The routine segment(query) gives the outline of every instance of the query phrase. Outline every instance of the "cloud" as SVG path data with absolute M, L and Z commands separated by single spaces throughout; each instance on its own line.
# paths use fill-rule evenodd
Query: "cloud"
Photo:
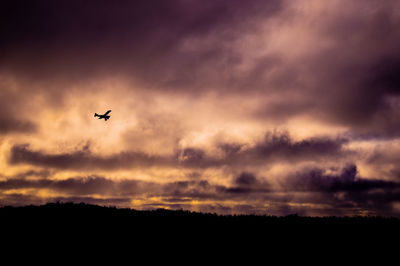
M 347 10 L 343 10 L 323 23 L 320 29 L 323 38 L 327 38 L 331 43 L 328 48 L 317 51 L 313 58 L 310 70 L 314 73 L 315 84 L 320 88 L 315 88 L 318 96 L 322 96 L 321 106 L 326 114 L 325 118 L 330 118 L 332 122 L 337 122 L 349 126 L 354 134 L 367 135 L 372 135 L 376 137 L 397 136 L 399 132 L 397 127 L 398 107 L 392 103 L 397 102 L 399 94 L 399 81 L 398 77 L 400 55 L 395 47 L 400 43 L 400 36 L 395 25 L 399 22 L 399 18 L 392 8 L 399 4 L 394 1 L 389 1 L 384 4 L 374 5 L 370 3 L 367 8 L 363 9 L 359 12 L 354 11 L 361 2 L 356 2 Z
M 122 75 L 132 77 L 137 81 L 150 87 L 183 88 L 189 83 L 203 84 L 199 76 L 207 76 L 207 80 L 217 80 L 218 75 L 212 75 L 211 67 L 222 67 L 240 60 L 232 51 L 231 44 L 245 32 L 255 30 L 258 20 L 267 19 L 280 11 L 282 1 L 265 1 L 253 0 L 245 4 L 240 1 L 224 1 L 220 0 L 205 4 L 198 1 L 167 0 L 162 2 L 158 1 L 148 1 L 144 3 L 124 1 L 116 5 L 103 1 L 90 1 L 83 4 L 79 1 L 62 1 L 56 5 L 50 1 L 45 1 L 30 3 L 17 3 L 10 1 L 4 3 L 1 15 L 4 19 L 1 35 L 2 63 L 0 67 L 3 71 L 12 72 L 33 80 L 60 79 L 71 82 L 103 75 Z
M 11 84 L 2 78 L 0 73 L 0 111 L 1 115 L 0 120 L 0 135 L 9 135 L 15 133 L 23 133 L 28 134 L 35 133 L 38 129 L 36 124 L 28 118 L 24 117 L 25 111 L 20 110 L 25 106 L 30 105 L 25 102 L 24 96 L 18 95 L 18 93 L 14 91 L 13 84 Z
M 67 195 L 74 196 L 103 195 L 101 196 L 115 196 L 127 194 L 129 196 L 146 192 L 142 191 L 139 192 L 136 190 L 139 182 L 134 180 L 120 182 L 116 182 L 110 179 L 107 179 L 103 177 L 93 176 L 82 178 L 70 178 L 61 180 L 49 179 L 40 179 L 32 180 L 13 178 L 0 182 L 0 190 L 21 189 L 47 189 L 54 192 L 63 193 Z M 125 192 L 129 190 L 129 194 Z
M 12 199 L 13 204 L 21 205 L 18 199 L 25 200 L 30 194 L 18 194 L 19 191 L 47 190 L 47 201 L 58 199 L 65 201 L 82 201 L 90 203 L 124 203 L 125 207 L 131 200 L 139 200 L 143 202 L 142 207 L 146 208 L 160 207 L 193 209 L 195 205 L 203 210 L 211 211 L 214 207 L 224 213 L 250 213 L 289 214 L 294 212 L 307 215 L 341 215 L 367 212 L 374 215 L 399 215 L 394 205 L 400 198 L 400 183 L 396 182 L 358 177 L 356 166 L 350 165 L 337 174 L 329 174 L 323 169 L 308 170 L 289 176 L 281 181 L 278 187 L 270 183 L 263 181 L 262 182 L 251 173 L 242 173 L 235 178 L 232 185 L 220 185 L 211 183 L 206 180 L 190 181 L 182 181 L 162 183 L 131 179 L 113 180 L 99 176 L 75 177 L 60 180 L 47 178 L 31 179 L 22 179 L 18 177 L 13 177 L 0 181 L 0 197 L 3 201 Z M 36 198 L 33 202 L 45 203 L 46 199 L 40 200 Z M 4 192 L 8 191 L 17 191 L 12 194 Z M 192 206 L 193 200 L 199 203 Z M 205 202 L 215 202 L 210 205 Z M 35 197 L 35 192 L 30 197 Z M 244 199 L 248 204 L 243 204 Z M 158 199 L 154 202 L 150 199 Z
M 290 191 L 305 191 L 328 192 L 338 192 L 342 191 L 349 192 L 365 191 L 377 189 L 386 189 L 391 190 L 399 188 L 400 183 L 375 179 L 367 179 L 356 177 L 357 173 L 357 167 L 354 165 L 350 165 L 343 169 L 341 173 L 337 175 L 326 174 L 324 169 L 315 169 L 305 172 L 301 172 L 294 176 L 290 176 L 287 180 L 284 181 L 284 189 Z
M 300 141 L 292 141 L 288 133 L 267 133 L 264 140 L 251 147 L 246 149 L 237 144 L 222 144 L 218 145 L 225 153 L 223 158 L 207 154 L 202 149 L 194 148 L 186 148 L 179 150 L 174 154 L 170 156 L 166 155 L 152 155 L 142 152 L 127 151 L 107 156 L 96 155 L 91 152 L 89 146 L 86 146 L 81 150 L 69 153 L 51 154 L 41 151 L 33 151 L 29 149 L 29 145 L 16 145 L 11 148 L 9 164 L 29 164 L 38 166 L 62 169 L 76 169 L 80 170 L 89 169 L 102 169 L 106 170 L 127 169 L 137 167 L 181 167 L 205 169 L 211 167 L 219 167 L 224 165 L 229 167 L 237 164 L 246 165 L 252 165 L 265 164 L 278 161 L 289 162 L 310 161 L 308 160 L 316 161 L 323 160 L 327 158 L 342 157 L 349 153 L 342 148 L 347 141 L 343 139 L 335 139 L 313 138 Z
M 94 155 L 90 152 L 89 147 L 84 147 L 84 149 L 70 153 L 56 154 L 49 154 L 39 151 L 32 151 L 28 149 L 28 145 L 18 145 L 11 148 L 10 163 L 13 164 L 18 164 L 25 163 L 39 166 L 62 169 L 75 169 L 79 170 L 90 169 L 101 169 L 110 170 L 124 168 L 128 168 L 140 166 L 144 166 L 148 167 L 153 166 L 164 166 L 170 164 L 169 158 L 149 155 L 138 152 L 123 152 L 115 155 L 107 156 L 98 156 Z
M 274 132 L 272 133 L 268 132 L 265 136 L 264 141 L 259 143 L 247 152 L 256 158 L 278 157 L 283 160 L 305 160 L 309 159 L 316 160 L 320 157 L 341 156 L 345 155 L 346 152 L 344 151 L 343 146 L 347 141 L 346 139 L 334 139 L 319 137 L 321 138 L 311 138 L 299 141 L 293 141 L 287 132 L 279 133 Z
M 251 173 L 243 172 L 235 179 L 235 183 L 238 185 L 246 186 L 251 185 L 253 185 L 257 183 L 257 180 L 255 176 Z
M 16 177 L 6 179 L 0 182 L 0 190 L 3 191 L 11 190 L 38 189 L 36 190 L 45 189 L 71 197 L 79 197 L 99 195 L 105 197 L 132 197 L 141 196 L 149 194 L 156 197 L 174 198 L 180 201 L 201 199 L 220 199 L 224 200 L 225 196 L 237 197 L 235 189 L 241 188 L 238 185 L 232 188 L 218 185 L 210 184 L 207 180 L 191 181 L 179 181 L 175 182 L 161 183 L 132 179 L 114 180 L 99 176 L 89 176 L 87 177 L 74 177 L 60 180 L 47 178 L 33 179 L 23 179 Z M 223 192 L 227 195 L 218 195 Z
M 52 172 L 46 169 L 44 170 L 38 170 L 40 171 L 33 170 L 29 170 L 18 173 L 10 176 L 8 174 L 8 176 L 0 174 L 0 177 L 7 179 L 8 178 L 24 179 L 31 178 L 47 178 L 52 176 Z
M 245 4 L 239 1 L 216 1 L 206 4 L 195 1 L 149 1 L 142 3 L 123 2 L 117 6 L 104 1 L 95 1 L 84 4 L 78 1 L 63 1 L 56 5 L 50 1 L 27 3 L 6 2 L 3 9 L 2 52 L 1 72 L 17 76 L 19 80 L 30 79 L 46 82 L 58 81 L 47 87 L 47 94 L 55 90 L 55 96 L 64 92 L 63 85 L 106 76 L 123 76 L 131 78 L 143 88 L 164 91 L 172 90 L 178 93 L 196 93 L 210 90 L 221 93 L 236 93 L 240 95 L 266 94 L 259 100 L 269 102 L 259 107 L 255 114 L 277 120 L 307 113 L 318 119 L 349 126 L 358 134 L 372 134 L 378 136 L 390 134 L 391 129 L 398 124 L 396 109 L 387 99 L 397 98 L 399 60 L 398 47 L 400 37 L 396 30 L 399 19 L 395 12 L 397 1 L 387 1 L 383 4 L 355 1 L 345 9 L 339 7 L 343 2 L 339 1 L 325 9 L 315 1 L 310 1 L 308 6 L 298 3 L 294 4 L 287 1 L 251 1 Z M 277 48 L 273 40 L 285 37 L 276 34 L 281 31 L 289 40 Z M 318 23 L 312 23 L 308 17 L 314 18 L 324 9 L 327 16 L 318 17 Z M 291 57 L 289 52 L 298 51 L 299 55 Z M 305 46 L 293 45 L 297 41 Z
M 301 171 L 294 175 L 291 175 L 282 180 L 280 184 L 281 189 L 287 193 L 306 193 L 307 196 L 301 201 L 325 204 L 332 208 L 332 213 L 337 213 L 341 210 L 343 214 L 350 213 L 358 213 L 367 212 L 372 215 L 398 216 L 398 210 L 394 207 L 400 196 L 400 183 L 395 181 L 387 181 L 379 179 L 364 178 L 357 175 L 357 167 L 354 165 L 349 165 L 337 174 L 332 174 L 328 173 L 327 169 L 319 168 Z M 292 197 L 291 201 L 295 201 Z
M 32 86 L 33 81 L 22 89 L 25 93 L 32 91 L 61 98 L 70 88 L 84 80 L 97 80 L 106 76 L 131 78 L 137 88 L 190 94 L 207 91 L 224 94 L 255 95 L 259 98 L 253 116 L 274 121 L 280 121 L 304 114 L 321 121 L 349 127 L 349 134 L 354 137 L 387 137 L 398 135 L 398 75 L 400 56 L 397 49 L 400 37 L 396 29 L 399 19 L 396 13 L 397 1 L 387 1 L 383 4 L 355 1 L 345 9 L 340 8 L 342 0 L 325 8 L 313 0 L 307 5 L 282 1 L 252 1 L 245 5 L 239 1 L 216 1 L 206 4 L 195 1 L 172 1 L 141 3 L 124 2 L 117 6 L 102 0 L 83 4 L 78 1 L 63 1 L 56 5 L 50 1 L 20 4 L 8 0 L 4 5 L 3 14 L 1 73 L 17 77 L 18 81 L 29 80 L 40 81 L 38 86 Z M 21 122 L 5 126 L 5 130 L 27 130 L 30 124 Z M 327 15 L 318 18 L 318 23 L 312 23 L 323 9 Z M 282 37 L 288 38 L 279 46 L 274 43 Z
M 398 161 L 400 157 L 399 149 L 396 141 L 387 141 L 389 142 L 379 145 L 374 148 L 373 152 L 370 152 L 367 157 L 365 163 L 371 168 L 372 168 L 376 175 L 380 175 L 385 177 L 385 179 L 398 181 L 400 177 L 400 169 L 398 165 Z
M 36 125 L 32 123 L 33 122 L 16 119 L 12 117 L 6 117 L 8 116 L 0 118 L 0 134 L 17 133 L 31 133 L 35 131 L 36 131 Z

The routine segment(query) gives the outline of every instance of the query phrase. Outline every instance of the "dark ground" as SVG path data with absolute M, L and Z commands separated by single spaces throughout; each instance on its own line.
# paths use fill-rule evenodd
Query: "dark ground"
M 76 252 L 89 247 L 97 249 L 123 249 L 137 250 L 134 246 L 151 253 L 153 250 L 173 252 L 181 250 L 212 252 L 220 256 L 226 256 L 221 250 L 230 250 L 230 256 L 243 252 L 261 255 L 265 252 L 275 256 L 283 250 L 302 250 L 301 254 L 308 256 L 308 252 L 313 253 L 323 253 L 327 256 L 336 256 L 339 251 L 341 257 L 347 253 L 359 256 L 354 250 L 362 250 L 363 256 L 374 254 L 378 248 L 389 254 L 396 247 L 400 237 L 400 219 L 376 217 L 301 217 L 294 215 L 284 217 L 243 215 L 237 216 L 225 216 L 184 211 L 173 211 L 161 209 L 150 211 L 141 211 L 85 204 L 63 203 L 52 203 L 40 206 L 10 207 L 0 207 L 1 243 L 7 243 L 9 248 L 19 250 L 22 246 L 29 249 L 33 247 L 43 249 L 38 243 L 45 243 L 46 249 L 55 249 L 68 246 Z
M 1 243 L 7 248 L 1 250 L 3 255 L 12 254 L 14 260 L 25 259 L 31 260 L 34 255 L 37 262 L 55 254 L 56 258 L 52 262 L 58 264 L 62 262 L 79 263 L 81 257 L 85 257 L 87 262 L 94 261 L 102 262 L 106 257 L 114 265 L 117 259 L 129 260 L 131 264 L 138 264 L 136 256 L 145 257 L 148 263 L 164 261 L 182 261 L 186 264 L 210 263 L 218 257 L 225 265 L 229 261 L 237 263 L 238 258 L 247 265 L 253 265 L 261 261 L 265 263 L 275 260 L 283 263 L 289 261 L 313 261 L 319 264 L 329 262 L 344 263 L 349 257 L 358 262 L 360 258 L 367 262 L 372 257 L 381 261 L 392 256 L 397 257 L 397 243 L 400 238 L 400 220 L 395 218 L 369 217 L 329 217 L 319 218 L 292 216 L 281 217 L 267 216 L 223 216 L 182 211 L 157 210 L 151 211 L 140 211 L 84 204 L 62 203 L 53 203 L 40 206 L 6 207 L 0 208 Z
M 105 230 L 112 230 L 138 233 L 147 230 L 151 232 L 160 231 L 165 233 L 172 232 L 179 234 L 202 232 L 219 232 L 225 234 L 288 234 L 292 233 L 297 234 L 316 234 L 320 233 L 329 234 L 345 233 L 360 234 L 367 232 L 374 233 L 393 233 L 400 229 L 400 219 L 394 218 L 372 217 L 303 217 L 292 215 L 282 217 L 270 216 L 240 215 L 221 215 L 206 213 L 200 213 L 181 210 L 168 210 L 162 209 L 146 211 L 142 211 L 112 207 L 105 207 L 81 203 L 50 203 L 42 206 L 35 206 L 13 207 L 7 206 L 0 208 L 0 224 L 9 226 L 9 228 L 17 227 L 21 230 L 37 229 L 46 230 L 54 229 L 57 231 L 61 229 L 66 230 L 91 231 L 100 229 Z

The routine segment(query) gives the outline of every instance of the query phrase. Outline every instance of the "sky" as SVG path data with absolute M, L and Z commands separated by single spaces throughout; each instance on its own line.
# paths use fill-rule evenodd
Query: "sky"
M 50 0 L 18 1 L 4 0 L 0 13 L 0 204 L 17 206 L 53 202 L 81 202 L 138 209 L 181 209 L 222 214 L 247 214 L 323 216 L 365 215 L 400 216 L 400 30 L 400 2 L 395 0 L 334 0 L 330 1 L 310 0 L 216 0 L 78 1 Z M 112 109 L 108 122 L 92 116 Z

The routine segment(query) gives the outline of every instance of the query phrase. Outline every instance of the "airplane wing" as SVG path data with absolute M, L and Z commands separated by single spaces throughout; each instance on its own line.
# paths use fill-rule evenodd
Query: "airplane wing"
M 112 110 L 108 110 L 104 115 L 104 116 L 108 115 L 111 111 Z

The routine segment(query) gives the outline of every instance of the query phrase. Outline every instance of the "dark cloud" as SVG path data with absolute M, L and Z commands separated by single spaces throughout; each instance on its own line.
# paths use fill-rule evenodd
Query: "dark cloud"
M 99 195 L 111 197 L 129 197 L 146 195 L 159 196 L 177 199 L 174 201 L 184 201 L 184 199 L 223 199 L 226 197 L 238 197 L 237 190 L 242 186 L 229 187 L 214 185 L 205 180 L 193 181 L 183 181 L 164 183 L 166 184 L 132 179 L 114 180 L 109 179 L 99 176 L 89 176 L 87 177 L 76 177 L 58 180 L 46 178 L 36 179 L 24 179 L 16 177 L 6 179 L 0 182 L 0 191 L 24 189 L 47 189 L 56 192 L 69 195 L 72 197 L 77 197 Z M 255 189 L 254 192 L 260 192 Z M 247 193 L 253 192 L 248 190 Z M 223 193 L 226 195 L 219 195 Z
M 342 170 L 341 174 L 335 175 L 326 174 L 324 169 L 316 169 L 306 172 L 302 172 L 295 176 L 290 177 L 285 181 L 284 186 L 285 189 L 291 191 L 306 191 L 329 192 L 336 192 L 343 191 L 347 192 L 360 191 L 366 191 L 376 189 L 387 189 L 391 190 L 399 187 L 400 183 L 375 179 L 365 179 L 356 177 L 357 173 L 357 167 L 354 165 L 350 165 Z
M 12 117 L 7 117 L 7 115 L 3 113 L 4 117 L 0 118 L 0 134 L 15 133 L 31 133 L 35 131 L 36 131 L 36 125 L 29 121 L 20 120 Z
M 277 92 L 294 97 L 281 97 L 256 111 L 255 115 L 277 120 L 311 112 L 316 119 L 347 125 L 355 136 L 398 136 L 398 106 L 392 103 L 398 98 L 400 55 L 397 48 L 400 43 L 400 34 L 396 31 L 399 20 L 395 13 L 396 1 L 388 1 L 383 4 L 368 3 L 359 13 L 357 7 L 366 5 L 355 1 L 348 9 L 334 12 L 328 10 L 327 16 L 321 19 L 316 29 L 318 36 L 329 41 L 329 46 L 322 48 L 309 47 L 313 52 L 301 58 L 302 63 L 285 61 L 276 52 L 254 58 L 249 70 L 239 73 L 234 69 L 243 61 L 244 51 L 237 52 L 231 44 L 249 33 L 257 33 L 257 25 L 264 24 L 270 18 L 286 21 L 288 5 L 283 1 L 251 1 L 244 4 L 240 1 L 215 1 L 205 4 L 199 1 L 181 1 L 177 0 L 159 1 L 154 0 L 143 3 L 123 1 L 117 5 L 104 1 L 61 1 L 56 4 L 51 1 L 36 1 L 29 3 L 7 1 L 3 4 L 0 55 L 0 71 L 20 78 L 27 77 L 46 81 L 63 78 L 65 82 L 73 83 L 81 80 L 120 74 L 134 79 L 147 87 L 180 90 L 191 92 L 209 88 L 219 91 L 235 90 L 240 93 L 264 92 L 269 95 Z M 28 122 L 0 123 L 5 130 L 23 131 L 31 128 Z M 302 19 L 299 14 L 293 14 L 293 20 Z M 272 71 L 275 75 L 265 75 Z M 60 94 L 60 86 L 55 86 Z M 267 32 L 265 38 L 271 38 Z
M 315 169 L 297 173 L 297 174 L 281 180 L 281 187 L 285 192 L 292 193 L 307 193 L 305 198 L 301 199 L 300 202 L 304 202 L 324 204 L 330 206 L 332 213 L 341 213 L 344 215 L 351 213 L 362 213 L 363 211 L 373 215 L 391 215 L 398 216 L 399 210 L 394 207 L 400 196 L 400 183 L 393 181 L 387 181 L 379 179 L 368 179 L 357 176 L 357 167 L 354 165 L 350 165 L 342 169 L 341 174 L 328 174 L 326 169 Z M 290 202 L 296 202 L 295 198 L 291 198 Z
M 315 19 L 319 23 L 309 23 L 307 15 L 315 16 L 310 9 L 309 14 L 297 13 L 289 13 L 293 16 L 289 19 L 284 12 L 276 16 L 285 23 L 293 23 L 293 27 L 308 33 L 298 38 L 300 42 L 306 40 L 307 49 L 294 61 L 286 60 L 275 54 L 269 55 L 278 58 L 272 61 L 261 58 L 255 62 L 254 72 L 250 71 L 244 80 L 252 83 L 244 86 L 235 80 L 237 85 L 248 94 L 255 91 L 266 93 L 265 103 L 255 110 L 253 115 L 268 120 L 283 122 L 290 118 L 305 114 L 315 121 L 348 127 L 350 135 L 354 138 L 391 138 L 399 136 L 399 87 L 400 53 L 397 48 L 400 44 L 400 35 L 397 29 L 400 19 L 397 13 L 398 5 L 397 1 L 373 2 L 354 1 L 345 9 L 324 9 L 326 16 Z M 295 45 L 288 46 L 287 51 L 298 49 Z M 286 34 L 299 35 L 294 30 Z M 265 75 L 272 69 L 273 75 Z M 267 34 L 267 39 L 272 37 Z
M 276 187 L 265 181 L 261 182 L 251 173 L 243 173 L 236 177 L 232 186 L 225 186 L 213 184 L 205 180 L 162 183 L 131 179 L 113 180 L 99 176 L 77 177 L 59 180 L 46 178 L 34 179 L 8 178 L 0 182 L 0 197 L 4 202 L 12 196 L 8 193 L 2 193 L 12 190 L 16 191 L 21 190 L 44 189 L 63 196 L 54 196 L 50 199 L 61 199 L 65 201 L 72 201 L 88 199 L 84 202 L 94 203 L 99 196 L 107 202 L 106 198 L 110 199 L 109 203 L 117 199 L 127 202 L 131 199 L 139 199 L 149 197 L 155 197 L 164 199 L 157 203 L 148 203 L 150 209 L 152 206 L 191 209 L 191 200 L 197 200 L 204 210 L 209 210 L 213 206 L 218 209 L 216 205 L 207 205 L 201 201 L 221 202 L 221 208 L 227 200 L 235 203 L 224 212 L 247 213 L 266 213 L 279 215 L 294 213 L 312 215 L 344 215 L 367 212 L 371 214 L 388 215 L 399 215 L 393 204 L 400 200 L 400 183 L 396 182 L 358 177 L 356 166 L 350 165 L 336 175 L 328 174 L 322 169 L 317 169 L 301 172 L 281 180 L 280 187 Z M 11 201 L 18 205 L 18 195 L 14 193 L 15 198 Z M 265 207 L 266 202 L 269 207 Z
M 321 137 L 309 138 L 298 141 L 293 141 L 288 132 L 274 132 L 267 132 L 263 140 L 250 147 L 245 145 L 235 144 L 224 144 L 219 146 L 224 153 L 225 151 L 226 157 L 223 162 L 228 165 L 232 165 L 239 164 L 243 165 L 260 164 L 266 164 L 276 162 L 287 162 L 318 161 L 328 160 L 334 158 L 344 158 L 354 152 L 344 149 L 344 145 L 349 141 L 344 138 L 339 138 Z
M 225 165 L 230 166 L 241 165 L 266 164 L 279 161 L 286 162 L 315 161 L 320 161 L 335 158 L 344 158 L 354 152 L 347 150 L 343 147 L 349 140 L 342 138 L 328 138 L 324 137 L 314 138 L 310 138 L 298 141 L 293 141 L 288 132 L 267 132 L 263 140 L 258 142 L 253 146 L 248 146 L 241 144 L 230 143 L 226 144 L 218 144 L 218 147 L 224 152 L 225 156 L 221 159 L 215 159 L 204 156 L 204 153 L 198 150 L 190 149 L 188 153 L 190 158 L 195 158 L 195 160 L 187 160 L 188 165 L 196 165 L 200 167 Z
M 28 195 L 21 193 L 4 193 L 0 192 L 0 206 L 26 206 L 29 202 L 29 204 L 38 205 L 45 203 L 46 203 L 46 200 L 40 197 L 39 197 L 32 195 Z
M 203 150 L 199 149 L 189 148 L 185 148 L 180 152 L 179 159 L 184 162 L 188 164 L 192 164 L 200 161 L 203 160 L 205 156 L 205 152 Z
M 267 133 L 263 142 L 259 143 L 248 152 L 256 156 L 253 157 L 277 157 L 281 159 L 292 160 L 304 160 L 311 159 L 315 160 L 319 157 L 345 155 L 345 151 L 343 149 L 343 145 L 349 141 L 345 139 L 315 138 L 311 138 L 299 141 L 293 141 L 287 132 L 281 133 L 277 133 Z
M 195 200 L 214 200 L 239 199 L 243 197 L 249 197 L 254 194 L 266 193 L 268 184 L 264 183 L 258 185 L 261 187 L 252 187 L 247 184 L 236 184 L 233 186 L 225 186 L 212 184 L 206 180 L 190 181 L 182 181 L 161 183 L 132 179 L 113 180 L 101 176 L 73 177 L 59 180 L 47 178 L 31 179 L 20 178 L 16 176 L 0 181 L 0 191 L 27 189 L 46 189 L 55 192 L 68 195 L 71 197 L 78 197 L 100 195 L 104 197 L 133 197 L 146 196 L 165 197 L 167 201 L 182 202 L 186 199 Z
M 28 164 L 46 167 L 65 169 L 103 169 L 108 170 L 130 168 L 142 166 L 171 167 L 205 168 L 225 165 L 229 166 L 250 164 L 265 164 L 277 161 L 293 161 L 322 160 L 327 158 L 340 157 L 344 157 L 348 152 L 344 151 L 342 146 L 348 141 L 341 139 L 335 139 L 313 138 L 300 141 L 292 141 L 288 133 L 267 133 L 264 140 L 247 149 L 229 148 L 225 144 L 219 145 L 225 153 L 224 158 L 218 158 L 208 155 L 202 149 L 188 148 L 178 150 L 174 156 L 169 156 L 151 155 L 141 152 L 123 152 L 108 156 L 100 156 L 92 153 L 89 146 L 75 152 L 58 154 L 50 154 L 40 151 L 33 151 L 29 149 L 29 145 L 16 145 L 12 147 L 9 162 L 11 164 Z M 238 144 L 229 144 L 229 147 L 242 147 Z
M 16 174 L 9 176 L 2 176 L 0 173 L 0 177 L 7 178 L 19 179 L 34 178 L 47 178 L 52 176 L 52 172 L 46 169 L 42 170 L 38 170 L 40 171 L 33 170 L 29 170 Z
M 222 143 L 217 146 L 227 155 L 232 155 L 236 154 L 241 150 L 244 145 L 243 144 L 233 143 Z
M 334 16 L 321 27 L 321 35 L 332 41 L 333 45 L 316 53 L 312 62 L 310 70 L 314 73 L 315 83 L 318 87 L 313 90 L 320 99 L 320 108 L 324 110 L 326 119 L 349 126 L 353 133 L 365 136 L 373 136 L 378 137 L 395 136 L 399 134 L 398 106 L 392 104 L 398 100 L 400 86 L 398 75 L 400 68 L 400 54 L 397 48 L 400 43 L 400 35 L 396 29 L 400 19 L 395 13 L 393 7 L 396 1 L 388 1 L 384 4 L 380 4 L 373 8 L 371 3 L 369 11 L 364 10 L 355 16 L 349 12 Z
M 398 104 L 399 98 L 399 89 L 400 81 L 397 77 L 400 69 L 400 54 L 395 57 L 382 58 L 378 61 L 366 66 L 360 66 L 362 69 L 354 73 L 354 72 L 347 71 L 353 75 L 352 79 L 358 79 L 352 87 L 349 87 L 349 92 L 331 103 L 332 107 L 335 106 L 336 111 L 332 112 L 344 123 L 351 126 L 354 137 L 363 138 L 389 138 L 396 137 L 400 133 Z
M 9 162 L 12 164 L 19 164 L 23 163 L 46 167 L 65 169 L 75 169 L 79 170 L 90 169 L 101 169 L 110 170 L 124 168 L 130 168 L 140 166 L 163 166 L 170 165 L 171 163 L 169 158 L 158 156 L 153 156 L 138 152 L 124 152 L 110 156 L 97 156 L 91 153 L 88 147 L 78 151 L 70 153 L 56 154 L 49 154 L 39 151 L 32 151 L 28 149 L 28 145 L 17 145 L 12 148 Z
M 110 197 L 130 197 L 140 195 L 151 192 L 156 194 L 161 189 L 161 185 L 149 182 L 134 180 L 126 180 L 116 181 L 98 176 L 89 176 L 87 177 L 77 177 L 59 180 L 44 178 L 32 180 L 17 178 L 10 178 L 0 182 L 0 190 L 4 191 L 14 189 L 47 189 L 51 191 L 68 195 L 71 197 L 76 197 L 100 195 Z
M 356 206 L 360 209 L 369 211 L 370 214 L 374 215 L 378 215 L 399 217 L 399 210 L 397 205 L 400 199 L 400 190 L 397 182 L 395 188 L 378 189 L 370 191 L 357 191 L 352 193 L 348 193 L 344 195 L 343 202 L 347 202 Z
M 110 75 L 120 74 L 128 76 L 149 86 L 178 87 L 185 87 L 188 83 L 201 84 L 199 77 L 207 73 L 207 79 L 217 81 L 218 75 L 211 75 L 210 67 L 228 68 L 240 59 L 230 48 L 230 43 L 246 31 L 254 31 L 260 18 L 264 20 L 280 11 L 281 1 L 266 1 L 253 0 L 248 2 L 219 0 L 210 2 L 170 0 L 165 1 L 154 0 L 143 2 L 121 1 L 117 4 L 106 1 L 61 1 L 56 4 L 51 1 L 38 1 L 27 3 L 7 1 L 3 4 L 1 13 L 2 21 L 0 55 L 1 60 L 0 69 L 37 80 L 62 78 L 71 82 L 105 74 Z
M 253 185 L 257 183 L 257 179 L 256 178 L 252 173 L 243 172 L 235 179 L 235 183 L 238 185 L 245 185 L 243 186 Z
M 319 21 L 318 26 L 303 24 L 315 30 L 315 42 L 322 39 L 330 43 L 325 47 L 309 47 L 313 52 L 301 57 L 301 62 L 290 62 L 282 58 L 277 52 L 260 55 L 251 60 L 250 69 L 239 73 L 234 69 L 243 61 L 246 51 L 236 51 L 232 44 L 242 39 L 248 33 L 257 33 L 260 25 L 265 24 L 270 17 L 282 22 L 303 19 L 298 13 L 286 13 L 289 8 L 285 1 L 231 1 L 218 0 L 206 4 L 200 1 L 154 0 L 143 2 L 123 1 L 117 5 L 104 1 L 60 1 L 56 4 L 51 1 L 36 1 L 28 3 L 9 1 L 4 2 L 1 15 L 3 27 L 0 32 L 0 71 L 23 78 L 28 77 L 39 80 L 63 79 L 72 83 L 82 80 L 119 74 L 130 77 L 147 87 L 180 90 L 191 92 L 211 88 L 217 91 L 233 90 L 246 94 L 265 92 L 267 96 L 279 91 L 282 97 L 254 113 L 276 120 L 311 112 L 313 117 L 322 120 L 351 126 L 351 133 L 376 136 L 397 136 L 399 132 L 397 108 L 390 99 L 398 97 L 400 55 L 397 49 L 400 43 L 400 35 L 397 30 L 399 19 L 395 12 L 396 1 L 387 1 L 383 4 L 355 2 L 345 10 L 327 10 L 327 15 Z M 263 34 L 265 39 L 272 38 L 269 31 Z M 10 126 L 19 129 L 24 126 Z M 275 75 L 265 75 L 271 72 Z

